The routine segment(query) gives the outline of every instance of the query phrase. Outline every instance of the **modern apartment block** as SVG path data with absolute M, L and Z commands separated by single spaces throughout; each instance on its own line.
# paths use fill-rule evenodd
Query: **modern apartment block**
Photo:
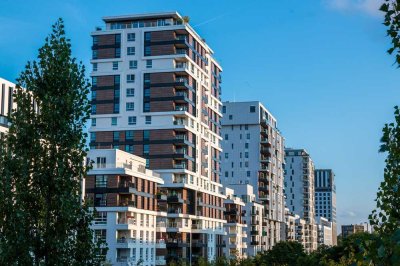
M 332 232 L 333 240 L 332 238 L 333 245 L 337 245 L 337 232 L 336 209 L 336 194 L 335 175 L 332 169 L 316 169 L 314 177 L 315 177 L 315 204 L 316 218 L 324 217 L 325 218 L 332 223 Z
M 257 253 L 265 251 L 268 249 L 267 241 L 268 241 L 267 233 L 271 233 L 267 231 L 267 223 L 265 215 L 265 206 L 261 202 L 257 200 L 252 186 L 247 184 L 233 184 L 229 186 L 234 190 L 235 196 L 241 198 L 245 205 L 243 209 L 245 214 L 243 218 L 244 223 L 248 226 L 246 227 L 247 243 L 247 256 L 255 256 Z
M 9 114 L 12 109 L 15 108 L 15 104 L 13 100 L 13 93 L 15 88 L 15 84 L 8 81 L 2 78 L 0 78 L 0 133 L 4 133 L 8 131 L 9 124 L 8 117 Z
M 164 183 L 158 174 L 146 168 L 146 160 L 126 152 L 114 149 L 106 149 L 102 150 L 91 150 L 88 154 L 88 159 L 94 163 L 85 180 L 85 190 L 86 198 L 93 202 L 97 212 L 92 228 L 96 237 L 105 241 L 109 249 L 105 258 L 114 265 L 135 265 L 139 264 L 144 266 L 165 265 L 166 247 L 165 241 L 167 237 L 165 220 L 167 213 L 159 211 L 157 193 L 158 187 Z
M 248 184 L 252 186 L 256 197 L 256 201 L 261 203 L 265 207 L 263 216 L 265 220 L 263 221 L 266 240 L 262 242 L 266 249 L 270 248 L 276 243 L 283 240 L 282 232 L 285 225 L 283 182 L 284 178 L 283 168 L 284 160 L 284 139 L 278 129 L 276 120 L 268 110 L 258 101 L 250 102 L 224 102 L 223 109 L 224 116 L 222 120 L 223 153 L 221 157 L 221 161 L 222 183 L 227 186 L 234 184 Z
M 317 217 L 318 223 L 317 222 L 318 236 L 318 245 L 332 246 L 333 244 L 333 229 L 332 225 L 333 223 L 328 220 L 329 219 L 323 217 L 319 217 L 318 219 Z
M 310 251 L 317 249 L 317 229 L 315 221 L 315 199 L 314 170 L 314 164 L 309 154 L 303 149 L 290 149 L 288 148 L 284 150 L 286 154 L 285 175 L 285 184 L 286 204 L 290 211 L 300 216 L 300 218 L 305 220 L 306 226 L 310 231 L 305 233 L 306 240 L 305 241 L 305 250 Z
M 151 14 L 104 17 L 105 28 L 99 27 L 91 35 L 93 39 L 92 75 L 92 124 L 90 130 L 91 139 L 90 144 L 91 149 L 120 149 L 145 158 L 147 167 L 160 173 L 169 196 L 167 203 L 167 231 L 166 243 L 168 260 L 186 259 L 190 264 L 200 257 L 212 260 L 216 257 L 222 255 L 224 227 L 224 197 L 220 180 L 220 124 L 222 104 L 220 100 L 221 88 L 221 68 L 213 57 L 213 51 L 177 12 L 166 12 Z
M 368 224 L 354 224 L 349 225 L 343 225 L 341 226 L 342 234 L 341 232 L 342 238 L 345 238 L 353 234 L 357 233 L 368 232 L 372 232 L 372 231 Z
M 247 256 L 247 225 L 243 217 L 246 216 L 245 204 L 242 199 L 236 196 L 233 189 L 226 188 L 226 194 L 227 198 L 224 202 L 226 211 L 224 212 L 227 223 L 225 226 L 226 235 L 224 237 L 224 241 L 226 245 L 224 252 L 225 256 L 229 258 L 246 258 Z
M 296 239 L 296 220 L 299 219 L 299 216 L 294 214 L 291 212 L 290 212 L 288 208 L 285 208 L 285 240 L 288 241 L 295 241 Z

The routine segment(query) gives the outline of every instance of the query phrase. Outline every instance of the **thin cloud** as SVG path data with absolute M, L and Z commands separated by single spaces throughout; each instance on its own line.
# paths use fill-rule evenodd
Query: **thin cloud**
M 329 8 L 335 10 L 345 12 L 352 12 L 363 13 L 371 16 L 378 17 L 382 16 L 382 12 L 379 9 L 382 4 L 385 0 L 324 0 L 325 5 Z

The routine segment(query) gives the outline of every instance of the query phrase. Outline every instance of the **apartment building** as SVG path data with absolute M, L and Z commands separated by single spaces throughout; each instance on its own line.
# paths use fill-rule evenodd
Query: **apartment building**
M 366 224 L 360 224 L 342 225 L 341 228 L 342 234 L 341 232 L 342 238 L 345 238 L 353 234 L 367 232 L 372 232 L 372 228 L 368 225 L 370 224 L 364 223 Z
M 224 102 L 222 123 L 223 151 L 221 158 L 222 183 L 226 186 L 230 186 L 233 184 L 249 184 L 254 188 L 255 200 L 261 203 L 265 207 L 264 212 L 263 230 L 266 240 L 261 242 L 267 250 L 285 237 L 282 234 L 285 224 L 283 183 L 284 177 L 283 169 L 284 159 L 284 139 L 279 131 L 277 127 L 277 121 L 261 102 L 255 101 L 249 102 Z
M 247 225 L 246 230 L 247 240 L 247 256 L 254 256 L 258 253 L 268 250 L 267 240 L 268 242 L 267 233 L 267 219 L 265 215 L 265 206 L 261 202 L 256 200 L 256 195 L 252 186 L 247 184 L 231 184 L 229 187 L 233 189 L 236 197 L 239 197 L 244 202 L 245 206 L 242 208 L 244 211 L 243 222 Z
M 13 100 L 13 93 L 15 89 L 15 84 L 8 81 L 2 78 L 0 78 L 0 133 L 4 133 L 8 131 L 9 125 L 9 123 L 8 116 L 11 110 L 16 107 L 16 106 Z
M 158 201 L 167 199 L 157 195 L 158 187 L 164 183 L 159 174 L 145 168 L 147 160 L 123 151 L 114 149 L 105 149 L 101 150 L 91 150 L 88 154 L 88 160 L 92 162 L 93 168 L 89 171 L 85 181 L 86 198 L 96 206 L 96 215 L 92 227 L 95 233 L 95 237 L 106 242 L 109 249 L 105 258 L 114 265 L 135 265 L 139 264 L 144 266 L 165 265 L 166 247 L 166 212 L 160 211 Z
M 317 218 L 318 241 L 318 245 L 332 246 L 333 244 L 333 237 L 334 239 L 333 233 L 333 229 L 332 225 L 333 223 L 328 220 L 329 219 L 322 217 L 318 217 L 320 218 Z
M 290 212 L 288 208 L 285 208 L 285 231 L 284 229 L 285 239 L 287 241 L 295 241 L 296 239 L 296 220 L 300 219 L 298 215 L 296 215 L 291 212 Z
M 301 227 L 306 228 L 306 232 L 304 234 L 305 238 L 305 250 L 310 251 L 317 249 L 317 229 L 315 221 L 315 199 L 314 170 L 314 165 L 310 156 L 306 150 L 302 149 L 294 149 L 288 148 L 284 150 L 286 155 L 285 174 L 285 184 L 286 204 L 290 211 L 297 215 L 307 223 Z
M 190 264 L 200 257 L 212 260 L 223 252 L 224 216 L 224 197 L 220 180 L 220 124 L 222 104 L 220 98 L 221 68 L 214 58 L 212 49 L 176 11 L 150 14 L 104 17 L 105 27 L 98 27 L 91 35 L 93 39 L 92 75 L 92 122 L 90 130 L 90 149 L 119 149 L 146 158 L 146 168 L 157 170 L 164 182 L 163 186 L 167 191 L 167 253 L 167 261 L 186 259 Z
M 315 205 L 316 219 L 322 217 L 328 219 L 328 221 L 332 222 L 332 235 L 333 237 L 332 242 L 333 246 L 337 244 L 337 232 L 336 209 L 336 194 L 335 175 L 332 169 L 316 169 L 314 174 L 315 182 Z
M 227 198 L 224 202 L 225 207 L 226 211 L 224 212 L 226 221 L 225 227 L 226 235 L 224 236 L 224 240 L 226 247 L 224 250 L 224 254 L 229 258 L 237 258 L 241 259 L 247 257 L 247 226 L 243 217 L 246 216 L 245 204 L 242 199 L 236 196 L 233 189 L 226 188 L 226 194 Z

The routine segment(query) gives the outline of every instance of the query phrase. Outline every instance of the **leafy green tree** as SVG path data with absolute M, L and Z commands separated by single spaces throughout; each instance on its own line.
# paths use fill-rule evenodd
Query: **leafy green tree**
M 297 261 L 301 258 L 306 256 L 303 246 L 299 243 L 294 241 L 281 241 L 275 245 L 272 249 L 265 252 L 265 253 L 261 254 L 259 258 L 257 258 L 258 263 L 266 265 L 297 265 Z
M 46 40 L 44 46 L 40 48 L 37 61 L 28 62 L 25 69 L 17 80 L 18 84 L 14 99 L 18 107 L 10 116 L 11 125 L 8 133 L 0 141 L 0 265 L 100 265 L 99 244 L 93 242 L 93 232 L 89 228 L 92 218 L 87 205 L 83 202 L 81 182 L 87 171 L 84 161 L 86 154 L 86 140 L 87 134 L 83 132 L 85 124 L 89 117 L 90 106 L 87 97 L 90 85 L 85 77 L 85 67 L 71 56 L 71 45 L 65 34 L 63 21 L 60 19 L 53 25 L 52 32 Z
M 397 65 L 400 66 L 400 37 L 399 33 L 400 29 L 400 0 L 384 0 L 384 2 L 379 9 L 384 12 L 385 16 L 384 17 L 384 24 L 387 28 L 387 34 L 391 39 L 391 46 L 387 52 L 395 55 Z

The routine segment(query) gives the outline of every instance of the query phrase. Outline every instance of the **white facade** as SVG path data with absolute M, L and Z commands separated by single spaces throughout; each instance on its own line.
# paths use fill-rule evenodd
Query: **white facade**
M 9 123 L 7 118 L 11 110 L 16 108 L 16 105 L 13 100 L 13 93 L 15 89 L 15 84 L 6 80 L 2 78 L 0 78 L 0 133 L 4 133 L 8 131 Z
M 288 148 L 284 150 L 286 155 L 285 174 L 285 184 L 286 204 L 289 210 L 293 213 L 299 215 L 300 218 L 304 220 L 305 225 L 299 222 L 299 225 L 306 230 L 303 236 L 305 237 L 304 241 L 306 250 L 311 251 L 317 249 L 317 229 L 315 221 L 315 195 L 314 172 L 314 164 L 309 154 L 303 149 L 290 149 Z
M 164 236 L 162 235 L 166 230 L 166 226 L 165 222 L 166 212 L 151 211 L 134 206 L 121 206 L 117 203 L 111 207 L 106 205 L 96 207 L 97 213 L 92 228 L 95 232 L 96 237 L 105 240 L 109 249 L 106 259 L 114 265 L 137 265 L 141 260 L 143 266 L 166 265 L 165 256 L 156 256 L 156 249 L 165 249 L 166 245 Z M 150 170 L 145 169 L 145 159 L 133 155 L 119 150 L 106 150 L 93 150 L 89 151 L 88 156 L 89 160 L 93 161 L 93 168 L 88 173 L 87 181 L 90 176 L 94 177 L 99 176 L 107 176 L 105 183 L 102 184 L 95 178 L 96 187 L 104 187 L 105 190 L 109 184 L 115 182 L 110 178 L 117 178 L 117 176 L 132 176 L 137 177 L 143 180 L 147 180 L 162 185 L 163 181 L 158 174 Z M 136 188 L 130 187 L 128 192 L 123 193 L 141 194 L 137 192 Z
M 332 246 L 333 244 L 333 233 L 332 222 L 331 222 L 327 219 L 323 217 L 319 217 L 321 218 L 317 218 L 318 224 L 317 223 L 318 233 L 318 245 Z
M 336 208 L 336 194 L 335 175 L 332 169 L 315 169 L 315 203 L 316 219 L 321 218 L 325 218 L 332 223 L 333 244 L 336 245 L 337 243 L 337 231 Z
M 223 184 L 227 186 L 234 184 L 248 184 L 254 187 L 254 193 L 257 201 L 262 202 L 264 208 L 264 225 L 262 225 L 264 233 L 265 241 L 259 242 L 267 249 L 271 248 L 274 244 L 284 239 L 283 235 L 285 223 L 283 183 L 284 177 L 283 169 L 284 159 L 284 139 L 278 129 L 276 120 L 268 110 L 258 101 L 251 102 L 224 102 L 223 111 L 224 116 L 222 120 L 222 134 L 223 139 L 222 143 L 223 151 L 221 158 L 221 179 Z

